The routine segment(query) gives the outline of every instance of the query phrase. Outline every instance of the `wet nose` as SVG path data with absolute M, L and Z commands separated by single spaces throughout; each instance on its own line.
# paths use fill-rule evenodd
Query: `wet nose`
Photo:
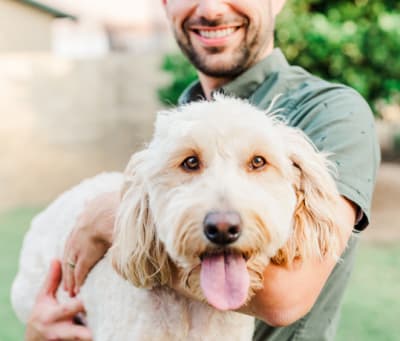
M 237 212 L 231 211 L 218 211 L 208 213 L 205 218 L 203 223 L 204 233 L 208 240 L 216 244 L 221 245 L 226 245 L 235 242 L 240 237 L 241 231 L 241 220 L 240 216 Z

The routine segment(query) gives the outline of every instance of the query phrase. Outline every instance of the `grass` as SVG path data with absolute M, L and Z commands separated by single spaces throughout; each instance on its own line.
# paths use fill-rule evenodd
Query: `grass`
M 345 297 L 337 341 L 393 341 L 400 340 L 400 319 L 400 243 L 389 245 L 378 245 L 364 244 L 360 246 L 355 270 L 352 277 L 350 286 Z M 11 309 L 9 299 L 9 293 L 12 280 L 16 273 L 18 256 L 23 236 L 29 225 L 31 219 L 39 210 L 31 208 L 20 208 L 0 214 L 0 272 L 1 276 L 0 295 L 0 340 L 7 341 L 23 340 L 23 326 L 18 322 Z
M 40 210 L 32 208 L 20 208 L 0 214 L 0 272 L 1 276 L 0 289 L 0 340 L 7 341 L 12 341 L 23 340 L 23 328 L 15 316 L 11 308 L 9 299 L 10 295 L 10 289 L 12 281 L 16 273 L 18 261 L 19 252 L 24 234 L 28 228 L 31 218 Z
M 343 308 L 337 340 L 344 341 L 350 340 L 354 341 L 375 340 L 395 341 L 400 339 L 400 243 L 390 245 L 361 245 L 356 263 L 355 270 L 352 276 L 350 286 L 345 295 Z

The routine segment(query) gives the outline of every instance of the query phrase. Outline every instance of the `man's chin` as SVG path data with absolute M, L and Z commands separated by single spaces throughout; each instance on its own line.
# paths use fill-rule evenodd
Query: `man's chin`
M 239 75 L 243 72 L 245 68 L 243 66 L 239 65 L 234 65 L 222 63 L 207 63 L 207 65 L 195 65 L 196 69 L 197 69 L 203 74 L 210 77 L 221 78 L 233 78 Z
M 191 51 L 188 56 L 195 68 L 205 75 L 218 78 L 232 78 L 237 76 L 243 72 L 248 66 L 248 61 L 249 57 L 246 52 L 224 48 L 225 49 L 217 48 L 213 49 L 207 48 L 209 49 L 201 49 L 201 51 Z
M 196 55 L 188 56 L 195 68 L 203 74 L 211 77 L 222 78 L 231 78 L 236 76 L 244 70 L 243 63 L 239 63 L 236 61 L 232 61 L 232 58 L 228 58 L 223 55 L 197 54 Z

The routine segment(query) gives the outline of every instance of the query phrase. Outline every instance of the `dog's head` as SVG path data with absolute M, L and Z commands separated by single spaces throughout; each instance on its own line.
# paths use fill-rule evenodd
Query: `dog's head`
M 241 100 L 219 97 L 214 102 L 199 102 L 159 114 L 153 139 L 147 148 L 133 156 L 126 170 L 126 179 L 116 225 L 115 240 L 112 253 L 114 267 L 124 277 L 140 288 L 170 284 L 172 269 L 178 270 L 180 278 L 193 294 L 206 300 L 218 309 L 234 309 L 244 304 L 254 291 L 262 286 L 263 271 L 270 260 L 280 264 L 290 262 L 295 258 L 304 258 L 316 255 L 321 257 L 336 250 L 338 239 L 338 230 L 334 223 L 334 209 L 338 194 L 334 183 L 328 171 L 326 158 L 315 150 L 303 134 Z

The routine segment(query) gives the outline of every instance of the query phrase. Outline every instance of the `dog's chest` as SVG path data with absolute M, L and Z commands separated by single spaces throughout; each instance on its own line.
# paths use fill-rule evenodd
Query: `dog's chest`
M 183 340 L 251 340 L 255 321 L 251 317 L 232 312 L 219 312 L 202 303 L 192 301 L 185 298 L 168 289 L 146 290 L 136 288 L 117 275 L 112 269 L 106 258 L 98 264 L 88 277 L 81 293 L 87 312 L 89 325 L 93 332 L 95 341 L 161 340 L 172 340 L 176 341 Z

